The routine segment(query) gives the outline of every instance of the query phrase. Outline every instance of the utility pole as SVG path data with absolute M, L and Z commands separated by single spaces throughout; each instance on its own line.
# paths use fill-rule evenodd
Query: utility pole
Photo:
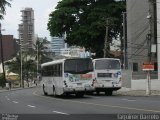
M 109 19 L 107 17 L 106 22 L 106 27 L 105 25 L 106 29 L 105 39 L 104 46 L 104 58 L 108 57 L 107 56 L 107 54 L 109 50 L 108 47 L 109 49 L 108 41 L 108 37 L 109 23 Z
M 124 12 L 122 13 L 123 17 L 123 50 L 122 48 L 123 52 L 123 68 L 126 69 L 127 69 L 128 65 L 127 64 L 127 53 L 126 55 L 127 51 L 127 31 L 126 27 L 127 29 L 126 22 L 127 22 L 126 19 L 126 12 Z
M 3 72 L 4 79 L 4 83 L 6 83 L 6 78 L 4 66 L 4 62 L 3 51 L 3 45 L 2 36 L 1 29 L 2 31 L 1 26 L 1 22 L 0 24 L 0 37 L 1 51 L 1 59 Z
M 153 7 L 152 0 L 148 0 L 149 5 L 149 9 L 147 18 L 149 21 L 149 33 L 147 35 L 148 51 L 148 63 L 151 64 L 151 57 L 152 55 L 151 50 L 151 46 L 153 34 L 152 25 L 152 19 L 153 15 L 152 17 L 152 11 L 151 11 Z M 151 93 L 151 72 L 149 69 L 147 72 L 147 82 L 146 95 L 150 95 Z
M 39 44 L 37 44 L 37 83 L 39 79 L 39 71 L 38 73 L 39 69 Z

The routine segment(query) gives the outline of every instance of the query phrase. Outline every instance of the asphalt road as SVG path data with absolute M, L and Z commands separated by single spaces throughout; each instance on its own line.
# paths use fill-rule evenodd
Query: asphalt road
M 11 117 L 18 117 L 16 116 L 17 114 L 19 118 L 23 118 L 23 120 L 27 120 L 32 118 L 33 120 L 40 119 L 38 120 L 49 118 L 46 120 L 52 120 L 53 115 L 56 120 L 65 120 L 63 119 L 71 120 L 76 118 L 77 120 L 79 119 L 88 120 L 92 119 L 93 120 L 102 120 L 107 118 L 110 120 L 120 119 L 122 118 L 118 116 L 120 115 L 127 114 L 160 114 L 160 96 L 141 97 L 123 96 L 118 95 L 117 97 L 116 95 L 110 96 L 105 96 L 104 94 L 98 95 L 100 96 L 94 95 L 86 95 L 82 98 L 78 98 L 73 95 L 66 98 L 65 96 L 58 97 L 48 96 L 44 96 L 40 89 L 41 88 L 29 88 L 31 89 L 26 89 L 13 91 L 5 92 L 0 93 L 0 113 L 2 113 L 1 117 L 0 118 Z M 159 117 L 160 119 L 160 116 L 156 116 Z M 11 116 L 6 116 L 9 115 Z

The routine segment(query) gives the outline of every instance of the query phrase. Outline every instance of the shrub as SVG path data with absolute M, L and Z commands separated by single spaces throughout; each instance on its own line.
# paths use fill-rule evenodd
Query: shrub
M 4 87 L 5 85 L 4 75 L 1 73 L 0 76 L 0 86 Z

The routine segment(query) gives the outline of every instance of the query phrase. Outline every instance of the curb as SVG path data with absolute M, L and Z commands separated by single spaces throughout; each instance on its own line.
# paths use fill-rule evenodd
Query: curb
M 17 88 L 9 90 L 5 89 L 0 89 L 0 93 L 7 92 L 20 90 L 33 88 L 38 87 L 36 86 L 31 86 L 33 87 L 21 88 Z
M 132 90 L 128 91 L 117 91 L 113 94 L 117 95 L 128 96 L 134 96 L 143 97 L 156 96 L 160 96 L 160 91 L 151 91 L 151 94 L 150 95 L 146 95 L 146 92 L 143 90 L 139 91 L 141 90 Z M 157 92 L 157 93 L 156 94 L 156 92 Z

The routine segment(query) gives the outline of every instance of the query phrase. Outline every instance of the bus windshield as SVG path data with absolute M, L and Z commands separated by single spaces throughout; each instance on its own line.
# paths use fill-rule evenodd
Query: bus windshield
M 64 68 L 64 72 L 66 72 L 74 74 L 85 74 L 85 73 L 93 71 L 93 64 L 91 59 L 68 59 L 65 61 Z
M 95 69 L 101 70 L 102 69 L 120 69 L 120 64 L 119 60 L 103 59 L 105 60 L 96 60 L 95 65 Z

